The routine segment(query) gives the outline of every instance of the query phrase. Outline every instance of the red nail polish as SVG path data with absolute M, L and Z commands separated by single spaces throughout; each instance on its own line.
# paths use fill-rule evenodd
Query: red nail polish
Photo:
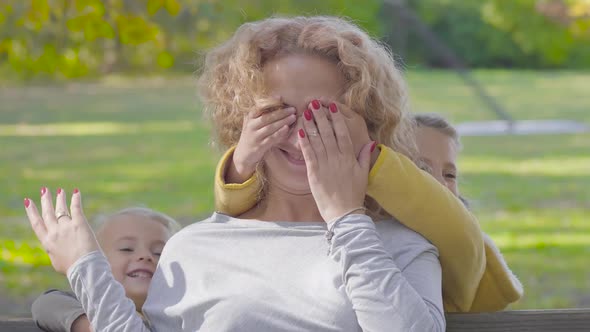
M 305 137 L 305 133 L 303 129 L 299 129 L 299 130 L 298 132 L 300 137 L 303 138 Z
M 56 192 L 58 196 L 62 191 L 62 189 L 60 188 L 58 188 Z
M 25 208 L 28 208 L 30 204 L 30 200 L 27 198 L 24 199 L 24 204 Z
M 317 100 L 313 100 L 312 102 L 312 106 L 315 110 L 319 110 L 321 105 L 319 101 Z
M 79 191 L 76 187 L 73 191 L 73 194 L 77 194 Z
M 338 111 L 337 107 L 335 103 L 331 103 L 329 106 L 329 108 L 332 113 L 336 113 Z
M 307 108 L 304 112 L 304 115 L 305 119 L 309 121 L 312 120 L 312 114 L 310 110 L 308 109 Z
M 373 152 L 375 150 L 377 143 L 378 142 L 373 142 L 373 143 L 370 149 L 370 152 Z
M 40 191 L 42 196 L 43 195 L 46 193 L 47 189 L 46 187 L 42 187 Z

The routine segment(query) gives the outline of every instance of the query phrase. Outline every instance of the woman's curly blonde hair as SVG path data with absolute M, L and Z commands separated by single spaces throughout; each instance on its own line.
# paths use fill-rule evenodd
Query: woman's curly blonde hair
M 199 81 L 199 90 L 206 114 L 210 116 L 214 124 L 215 136 L 214 142 L 224 148 L 237 144 L 241 133 L 243 117 L 246 113 L 258 110 L 268 105 L 268 97 L 265 93 L 262 70 L 267 61 L 276 57 L 297 53 L 318 55 L 334 62 L 346 77 L 345 88 L 340 101 L 364 117 L 372 139 L 391 147 L 413 159 L 415 154 L 412 120 L 407 111 L 407 89 L 403 77 L 387 47 L 370 37 L 357 26 L 341 18 L 320 16 L 287 18 L 275 17 L 242 25 L 230 39 L 207 54 Z
M 244 115 L 268 106 L 268 98 L 263 81 L 262 68 L 271 59 L 291 54 L 306 54 L 319 56 L 334 62 L 345 77 L 345 88 L 339 101 L 358 113 L 365 119 L 371 139 L 386 145 L 414 160 L 416 155 L 412 118 L 408 111 L 407 89 L 401 71 L 397 66 L 388 48 L 354 24 L 342 18 L 322 16 L 288 18 L 274 17 L 242 25 L 229 40 L 207 53 L 199 82 L 199 90 L 206 114 L 213 121 L 214 137 L 213 142 L 224 149 L 237 144 L 240 137 Z

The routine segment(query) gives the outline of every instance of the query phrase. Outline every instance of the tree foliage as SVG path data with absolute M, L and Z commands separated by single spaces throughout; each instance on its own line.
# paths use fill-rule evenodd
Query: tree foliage
M 44 77 L 62 79 L 99 75 L 112 72 L 154 72 L 175 70 L 194 71 L 195 65 L 203 51 L 229 36 L 241 23 L 277 14 L 322 14 L 348 16 L 375 35 L 406 36 L 403 47 L 394 48 L 406 57 L 406 62 L 432 64 L 437 65 L 437 58 L 422 41 L 412 36 L 411 27 L 391 29 L 397 18 L 384 10 L 383 0 L 284 0 L 65 0 L 2 0 L 0 4 L 0 73 L 23 79 Z M 461 0 L 417 0 L 407 2 L 436 33 L 472 66 L 563 67 L 590 66 L 590 0 L 485 0 L 481 1 Z
M 297 1 L 285 1 L 257 0 L 250 1 L 228 0 L 69 0 L 7 0 L 0 3 L 0 65 L 23 78 L 45 76 L 55 78 L 68 78 L 97 75 L 117 71 L 156 71 L 173 67 L 188 71 L 194 70 L 194 63 L 198 53 L 230 35 L 238 25 L 246 21 L 258 19 L 274 14 L 321 13 L 340 15 L 354 14 L 356 19 L 369 30 L 376 31 L 378 22 L 372 19 L 379 7 L 379 1 L 369 0 L 360 5 L 356 1 L 348 0 L 343 1 L 329 0 L 318 2 L 309 0 Z
M 496 28 L 509 34 L 511 38 L 519 47 L 521 51 L 528 55 L 537 54 L 539 66 L 558 67 L 569 63 L 573 65 L 580 64 L 590 64 L 590 0 L 547 0 L 543 1 L 527 0 L 510 1 L 496 0 L 490 0 L 482 6 L 482 15 L 485 21 Z
M 407 2 L 431 28 L 470 65 L 491 67 L 504 66 L 538 68 L 590 67 L 590 0 L 484 0 L 480 1 L 462 0 L 424 0 Z M 428 52 L 427 45 L 412 44 L 407 51 L 416 61 L 424 60 L 430 64 L 437 64 L 437 55 Z

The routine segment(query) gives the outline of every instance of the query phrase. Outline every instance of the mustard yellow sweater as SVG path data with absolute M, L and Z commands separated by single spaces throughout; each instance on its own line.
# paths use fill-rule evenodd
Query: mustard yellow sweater
M 476 219 L 457 197 L 441 185 L 431 176 L 417 167 L 411 160 L 383 145 L 379 145 L 381 151 L 369 174 L 367 194 L 373 198 L 389 213 L 406 226 L 421 234 L 438 248 L 442 271 L 442 288 L 445 312 L 474 312 L 503 310 L 509 304 L 518 300 L 523 294 L 522 285 L 509 269 L 500 252 L 491 239 L 482 232 Z M 260 183 L 255 175 L 242 184 L 225 183 L 225 172 L 234 150 L 232 147 L 224 155 L 217 166 L 215 184 L 215 202 L 217 211 L 234 216 L 244 213 L 256 204 L 260 187 Z

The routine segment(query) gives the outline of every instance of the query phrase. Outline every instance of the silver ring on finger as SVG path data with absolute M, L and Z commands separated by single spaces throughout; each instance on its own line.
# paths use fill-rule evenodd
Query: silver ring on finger
M 71 218 L 71 216 L 65 211 L 56 211 L 56 220 L 59 221 L 59 219 L 66 216 Z
M 310 130 L 308 133 L 309 136 L 318 136 L 318 131 L 316 130 Z

